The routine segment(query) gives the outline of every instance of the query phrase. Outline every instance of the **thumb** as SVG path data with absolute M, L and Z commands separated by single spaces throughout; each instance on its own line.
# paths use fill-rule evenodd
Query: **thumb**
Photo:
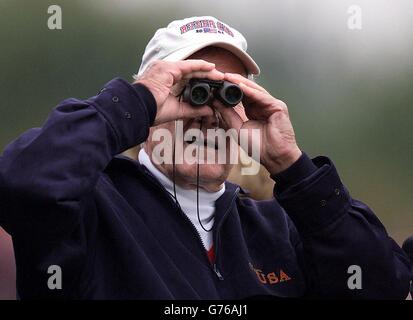
M 220 114 L 225 124 L 228 129 L 233 128 L 239 131 L 242 126 L 244 122 L 240 115 L 231 107 L 227 107 L 223 105 L 220 101 L 216 100 L 214 100 L 213 104 L 216 109 Z
M 213 110 L 210 106 L 206 105 L 200 106 L 192 106 L 189 104 L 185 102 L 181 102 L 181 109 L 182 107 L 181 117 L 182 119 L 189 118 L 195 118 L 200 117 L 211 116 L 215 115 Z

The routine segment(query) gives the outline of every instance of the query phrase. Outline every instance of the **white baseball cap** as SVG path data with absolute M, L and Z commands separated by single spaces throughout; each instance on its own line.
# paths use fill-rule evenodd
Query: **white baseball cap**
M 211 16 L 201 16 L 172 21 L 167 27 L 158 29 L 152 39 L 147 44 L 137 76 L 140 76 L 152 62 L 156 60 L 175 61 L 184 60 L 194 53 L 205 47 L 210 46 L 220 47 L 229 51 L 239 58 L 243 63 L 249 74 L 259 75 L 260 71 L 259 67 L 246 51 L 247 49 L 247 41 L 241 33 Z

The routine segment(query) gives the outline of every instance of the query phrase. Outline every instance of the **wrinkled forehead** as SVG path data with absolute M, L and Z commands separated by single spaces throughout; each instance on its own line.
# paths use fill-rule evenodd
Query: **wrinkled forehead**
M 217 47 L 209 46 L 198 51 L 187 58 L 190 59 L 201 59 L 215 64 L 217 70 L 226 73 L 235 73 L 243 75 L 245 77 L 247 77 L 247 70 L 244 65 L 239 58 L 229 51 L 225 49 Z

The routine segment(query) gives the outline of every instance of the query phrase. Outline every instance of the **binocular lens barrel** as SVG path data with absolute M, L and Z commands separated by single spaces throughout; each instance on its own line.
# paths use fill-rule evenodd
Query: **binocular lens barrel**
M 190 91 L 190 101 L 192 105 L 194 105 L 199 106 L 204 105 L 209 101 L 210 97 L 210 88 L 208 84 L 204 83 L 199 83 L 194 85 L 193 85 Z
M 242 91 L 238 85 L 232 84 L 228 82 L 224 83 L 222 88 L 220 91 L 219 96 L 221 101 L 225 104 L 229 106 L 234 106 L 238 104 L 242 99 L 243 95 Z
M 225 106 L 233 107 L 241 101 L 243 97 L 243 93 L 240 87 L 236 84 L 226 81 L 216 81 L 204 79 L 192 79 L 187 85 L 184 91 L 183 96 L 183 101 L 188 102 L 194 106 L 201 106 L 207 104 L 213 95 L 222 102 Z

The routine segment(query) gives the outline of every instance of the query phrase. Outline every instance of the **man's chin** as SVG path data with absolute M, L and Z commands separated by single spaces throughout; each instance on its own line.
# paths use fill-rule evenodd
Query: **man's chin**
M 199 180 L 200 186 L 207 184 L 211 184 L 220 185 L 225 182 L 229 174 L 229 169 L 227 165 L 223 164 L 199 164 Z M 183 177 L 188 183 L 192 185 L 196 185 L 197 181 L 197 164 L 190 164 L 192 165 L 185 164 L 187 165 L 177 166 L 177 173 Z

